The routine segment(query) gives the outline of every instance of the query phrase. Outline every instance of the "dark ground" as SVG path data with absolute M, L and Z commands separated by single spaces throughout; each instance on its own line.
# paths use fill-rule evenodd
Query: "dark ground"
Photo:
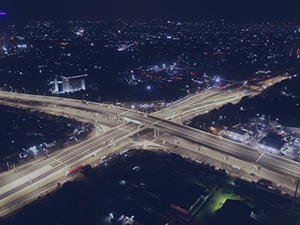
M 205 121 L 206 127 L 210 126 L 211 124 L 215 124 L 219 123 L 220 125 L 231 126 L 235 125 L 239 123 L 247 123 L 251 118 L 263 115 L 267 117 L 270 115 L 272 120 L 278 119 L 278 123 L 284 126 L 288 126 L 299 127 L 300 123 L 300 98 L 297 97 L 287 96 L 282 95 L 282 91 L 287 87 L 296 96 L 299 92 L 300 78 L 295 78 L 283 81 L 267 89 L 261 94 L 250 99 L 249 97 L 244 97 L 239 103 L 234 105 L 230 103 L 223 106 L 217 110 L 213 110 L 210 112 L 203 115 L 198 116 L 192 119 L 191 126 L 199 129 Z
M 90 129 L 89 125 L 84 123 L 61 116 L 54 116 L 49 114 L 38 112 L 29 112 L 31 111 L 20 108 L 16 108 L 8 106 L 0 106 L 0 122 L 1 126 L 0 131 L 0 156 L 5 161 L 16 160 L 20 157 L 16 154 L 21 153 L 25 154 L 26 150 L 35 146 L 39 153 L 42 153 L 44 149 L 49 149 L 51 144 L 55 144 L 55 148 L 58 148 L 66 142 L 68 138 L 73 137 L 79 138 L 84 134 L 88 133 Z M 74 132 L 76 129 L 85 131 L 79 135 Z M 30 152 L 26 158 L 30 158 Z
M 157 199 L 147 195 L 145 191 L 150 190 L 150 187 L 160 190 L 160 187 L 164 187 L 165 191 L 169 188 L 166 184 L 171 180 L 175 179 L 177 183 L 183 181 L 197 180 L 200 173 L 202 178 L 206 171 L 218 176 L 219 172 L 212 170 L 205 165 L 195 164 L 185 160 L 179 156 L 162 152 L 156 153 L 138 150 L 132 150 L 120 156 L 112 155 L 111 160 L 101 164 L 97 169 L 85 169 L 82 181 L 67 182 L 57 192 L 49 194 L 37 202 L 26 206 L 14 215 L 0 222 L 4 225 L 27 224 L 37 225 L 40 224 L 70 224 L 74 225 L 85 224 L 113 224 L 108 222 L 108 216 L 111 212 L 117 215 L 119 211 L 129 214 L 134 213 L 136 219 L 145 220 L 142 224 L 164 224 L 167 222 L 155 214 L 150 213 L 144 210 L 142 206 L 153 206 L 169 219 L 177 224 L 187 224 L 172 213 L 164 202 L 177 197 L 174 191 L 179 188 L 171 189 L 166 192 L 169 197 L 165 200 L 164 194 Z M 224 196 L 237 196 L 249 205 L 254 206 L 253 211 L 258 219 L 255 223 L 254 219 L 249 219 L 247 224 L 267 225 L 272 224 L 295 224 L 297 223 L 285 223 L 290 217 L 293 221 L 297 221 L 299 216 L 294 213 L 289 217 L 288 213 L 291 205 L 291 199 L 268 189 L 268 188 L 238 180 L 235 180 L 235 187 L 228 184 L 222 183 L 220 188 Z M 213 225 L 220 224 L 218 211 L 216 213 L 217 217 L 209 218 L 203 217 L 207 222 L 201 224 Z M 139 165 L 140 171 L 133 171 L 131 168 Z M 299 206 L 297 202 L 294 209 L 297 211 Z M 148 177 L 142 176 L 145 172 Z M 141 180 L 145 180 L 142 186 Z M 170 173 L 165 174 L 166 170 Z M 143 202 L 141 206 L 140 201 Z

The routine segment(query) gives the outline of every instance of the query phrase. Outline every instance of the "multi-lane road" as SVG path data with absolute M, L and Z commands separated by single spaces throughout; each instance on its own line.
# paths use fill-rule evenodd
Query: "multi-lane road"
M 4 92 L 6 93 L 1 93 L 0 98 L 22 101 L 29 101 L 36 104 L 61 105 L 76 108 L 83 109 L 108 115 L 112 115 L 118 117 L 125 118 L 130 121 L 147 126 L 148 127 L 180 137 L 211 148 L 217 150 L 218 150 L 233 156 L 246 161 L 255 163 L 255 165 L 266 167 L 272 170 L 294 176 L 300 177 L 300 164 L 285 158 L 269 154 L 260 155 L 262 154 L 255 149 L 245 145 L 225 139 L 220 140 L 219 138 L 214 135 L 204 132 L 179 124 L 166 120 L 163 118 L 158 118 L 157 115 L 148 115 L 131 110 L 113 106 L 105 105 L 98 103 L 89 102 L 87 105 L 77 100 L 56 98 L 40 96 L 32 96 L 21 94 L 15 94 Z M 214 93 L 212 92 L 203 97 L 202 106 L 198 106 L 201 107 L 208 108 L 216 99 L 210 100 L 218 94 L 222 101 L 226 101 L 223 93 Z M 231 93 L 227 96 L 229 101 L 232 100 L 232 96 L 237 96 L 237 93 Z M 167 115 L 163 113 L 159 115 L 164 117 Z M 241 93 L 238 93 L 238 97 L 242 97 Z M 175 110 L 179 110 L 177 107 Z
M 9 209 L 22 203 L 23 198 L 22 196 L 31 192 L 35 189 L 41 187 L 49 181 L 50 182 L 54 180 L 49 178 L 52 174 L 60 175 L 57 177 L 62 177 L 66 172 L 75 167 L 83 164 L 89 161 L 91 157 L 94 157 L 101 152 L 101 156 L 113 151 L 115 143 L 124 140 L 136 132 L 138 125 L 133 123 L 127 123 L 113 128 L 106 132 L 100 137 L 95 137 L 73 147 L 67 151 L 63 151 L 48 158 L 17 168 L 17 171 L 12 171 L 0 174 L 0 199 L 1 213 Z
M 194 117 L 198 115 L 220 107 L 228 103 L 235 103 L 239 102 L 242 97 L 247 96 L 252 97 L 260 92 L 246 89 L 241 87 L 234 90 L 228 90 L 224 91 L 224 90 L 219 91 L 215 90 L 211 90 L 192 96 L 185 100 L 173 105 L 170 107 L 163 109 L 152 114 L 159 118 L 170 119 L 175 120 L 179 118 L 181 122 L 185 119 L 189 119 Z
M 136 133 L 140 132 L 142 126 L 151 128 L 155 130 L 173 135 L 175 138 L 178 137 L 191 141 L 199 145 L 198 151 L 201 153 L 201 146 L 205 146 L 245 161 L 252 163 L 256 168 L 263 167 L 279 173 L 285 174 L 300 178 L 300 164 L 288 159 L 269 154 L 263 154 L 253 148 L 225 139 L 219 139 L 219 137 L 170 121 L 174 115 L 182 116 L 202 110 L 209 110 L 231 101 L 236 101 L 246 95 L 254 96 L 254 93 L 245 89 L 239 89 L 231 92 L 221 92 L 209 91 L 190 98 L 184 101 L 179 104 L 152 115 L 148 115 L 132 110 L 119 107 L 92 102 L 84 103 L 78 100 L 57 98 L 57 97 L 38 96 L 5 92 L 0 92 L 0 100 L 15 105 L 20 104 L 27 107 L 41 110 L 55 108 L 58 106 L 69 108 L 68 113 L 73 114 L 70 108 L 84 110 L 123 119 L 128 122 L 110 129 L 99 137 L 95 137 L 60 153 L 53 156 L 29 165 L 19 168 L 16 172 L 12 171 L 6 173 L 0 174 L 0 215 L 11 208 L 24 203 L 24 196 L 30 197 L 34 195 L 38 189 L 57 182 L 62 178 L 64 173 L 70 169 L 89 161 L 95 154 L 99 154 L 103 155 L 114 150 L 112 148 L 113 143 L 122 141 Z
M 228 154 L 246 161 L 255 163 L 255 165 L 266 167 L 272 170 L 294 176 L 300 177 L 300 164 L 285 158 L 272 155 L 267 153 L 263 155 L 255 149 L 245 145 L 225 139 L 220 140 L 218 137 L 198 130 L 157 117 L 158 116 L 168 118 L 167 114 L 174 112 L 182 113 L 185 111 L 179 111 L 182 109 L 193 109 L 195 104 L 201 107 L 208 109 L 215 106 L 210 104 L 212 104 L 216 102 L 218 98 L 224 103 L 230 101 L 238 96 L 240 98 L 247 94 L 254 94 L 247 90 L 240 90 L 228 93 L 216 92 L 212 91 L 204 94 L 203 96 L 197 96 L 193 98 L 190 104 L 183 103 L 169 110 L 166 110 L 160 114 L 148 115 L 128 109 L 91 102 L 85 104 L 77 100 L 56 98 L 40 96 L 40 97 L 21 94 L 1 93 L 0 98 L 22 101 L 29 101 L 32 103 L 38 103 L 54 105 L 60 105 L 87 110 L 113 116 L 125 118 L 146 126 L 163 132 L 167 132 L 173 135 L 190 140 L 194 142 Z M 201 99 L 201 105 L 197 102 L 196 98 Z

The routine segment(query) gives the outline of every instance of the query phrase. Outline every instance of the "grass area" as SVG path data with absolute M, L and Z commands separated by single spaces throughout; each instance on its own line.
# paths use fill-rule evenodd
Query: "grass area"
M 203 206 L 195 216 L 190 224 L 195 225 L 206 225 L 210 224 L 211 221 L 215 215 L 216 211 L 221 208 L 227 199 L 232 199 L 241 200 L 241 197 L 235 194 L 234 191 L 234 187 L 232 188 L 226 184 L 222 184 L 219 188 L 214 191 L 212 195 Z

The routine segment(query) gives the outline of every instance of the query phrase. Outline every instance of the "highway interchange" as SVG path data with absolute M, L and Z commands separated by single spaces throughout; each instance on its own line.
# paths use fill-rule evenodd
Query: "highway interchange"
M 60 182 L 67 180 L 68 178 L 64 176 L 65 172 L 79 165 L 91 162 L 94 158 L 98 158 L 114 151 L 118 148 L 119 143 L 125 145 L 130 144 L 130 137 L 144 129 L 149 128 L 153 129 L 162 133 L 167 133 L 173 136 L 176 144 L 176 137 L 187 140 L 199 146 L 199 147 L 188 150 L 201 153 L 201 149 L 205 147 L 242 160 L 252 164 L 259 170 L 260 167 L 266 168 L 275 172 L 288 175 L 292 177 L 300 178 L 300 170 L 299 163 L 282 157 L 261 152 L 248 146 L 212 135 L 174 122 L 176 120 L 175 116 L 182 118 L 193 117 L 198 113 L 202 113 L 220 106 L 229 102 L 238 101 L 244 96 L 252 96 L 258 94 L 254 92 L 242 88 L 232 91 L 208 91 L 191 97 L 171 107 L 151 115 L 124 108 L 92 102 L 85 104 L 78 100 L 57 98 L 57 97 L 40 96 L 5 92 L 0 92 L 0 99 L 3 104 L 26 107 L 46 111 L 51 111 L 59 106 L 70 115 L 77 110 L 82 110 L 123 119 L 123 124 L 109 128 L 106 132 L 92 137 L 86 141 L 57 153 L 48 158 L 44 158 L 11 171 L 0 174 L 0 217 L 6 214 L 28 202 L 38 194 L 56 186 Z
M 15 200 L 14 195 L 21 191 L 31 191 L 31 187 L 37 182 L 41 183 L 52 174 L 58 173 L 62 176 L 72 168 L 85 163 L 88 159 L 94 155 L 99 151 L 104 155 L 111 152 L 113 143 L 111 143 L 126 139 L 133 131 L 137 129 L 137 125 L 132 123 L 128 123 L 115 127 L 104 133 L 99 137 L 95 137 L 88 140 L 73 147 L 68 151 L 64 151 L 51 157 L 39 161 L 18 169 L 17 172 L 3 173 L 0 176 L 1 187 L 0 188 L 0 196 L 1 210 L 5 210 L 12 205 L 11 201 Z M 5 205 L 1 202 L 5 200 Z

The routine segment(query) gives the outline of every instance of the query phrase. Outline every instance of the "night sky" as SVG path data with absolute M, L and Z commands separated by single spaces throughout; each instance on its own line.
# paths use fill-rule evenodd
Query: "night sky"
M 17 22 L 31 20 L 102 20 L 110 20 L 118 18 L 125 19 L 138 19 L 147 20 L 155 18 L 158 19 L 167 19 L 179 21 L 201 21 L 202 19 L 215 20 L 224 19 L 228 21 L 235 22 L 261 21 L 266 22 L 295 22 L 300 20 L 300 0 L 204 0 L 110 0 L 1 0 L 0 5 L 0 11 L 6 11 L 9 21 Z

